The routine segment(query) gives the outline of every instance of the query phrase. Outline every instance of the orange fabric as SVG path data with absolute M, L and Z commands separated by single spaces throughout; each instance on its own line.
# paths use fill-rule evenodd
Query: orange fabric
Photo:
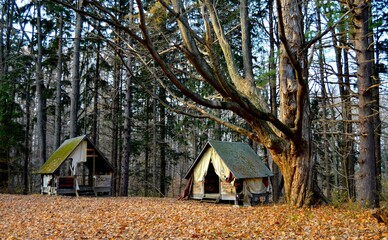
M 184 190 L 181 194 L 179 198 L 177 199 L 179 200 L 188 199 L 191 192 L 192 192 L 192 188 L 193 184 L 194 174 L 192 174 L 189 179 Z

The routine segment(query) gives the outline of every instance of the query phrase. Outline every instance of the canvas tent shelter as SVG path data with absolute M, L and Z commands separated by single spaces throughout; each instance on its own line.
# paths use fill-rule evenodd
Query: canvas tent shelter
M 184 177 L 189 180 L 183 193 L 180 198 L 204 199 L 231 200 L 236 203 L 240 200 L 245 204 L 249 205 L 259 197 L 267 194 L 268 189 L 268 177 L 273 176 L 273 174 L 249 145 L 245 143 L 234 142 L 209 141 L 205 146 Z
M 49 158 L 36 173 L 41 175 L 41 192 L 45 194 L 73 194 L 92 193 L 96 194 L 103 193 L 110 194 L 111 188 L 111 181 L 113 170 L 112 166 L 99 150 L 95 146 L 86 135 L 66 140 Z

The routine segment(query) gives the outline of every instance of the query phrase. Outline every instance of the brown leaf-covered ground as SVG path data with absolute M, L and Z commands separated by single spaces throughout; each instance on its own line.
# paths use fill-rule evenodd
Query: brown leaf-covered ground
M 234 207 L 234 205 L 202 203 L 195 201 L 178 201 L 174 199 L 107 197 L 102 198 L 88 197 L 65 197 L 34 195 L 25 196 L 21 195 L 0 195 L 0 239 L 191 239 L 195 238 L 202 239 L 384 239 L 388 239 L 388 228 L 383 224 L 379 223 L 371 216 L 372 210 L 354 210 L 349 207 L 339 208 L 324 206 L 313 208 L 292 208 L 285 205 L 270 205 L 250 207 Z

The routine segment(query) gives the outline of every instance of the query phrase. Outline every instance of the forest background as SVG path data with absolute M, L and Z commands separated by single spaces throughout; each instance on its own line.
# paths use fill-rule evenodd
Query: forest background
M 189 58 L 177 53 L 177 49 L 186 50 L 178 44 L 182 37 L 176 19 L 182 19 L 180 14 L 167 7 L 172 3 L 161 1 L 131 1 L 27 1 L 1 0 L 0 47 L 0 192 L 31 194 L 39 191 L 40 179 L 34 173 L 63 141 L 86 133 L 111 162 L 115 169 L 113 188 L 113 195 L 178 197 L 185 184 L 183 177 L 207 140 L 234 141 L 248 142 L 271 168 L 275 175 L 271 180 L 274 201 L 281 200 L 284 181 L 268 147 L 252 134 L 255 125 L 227 107 L 213 107 L 209 104 L 201 108 L 189 101 L 199 95 L 205 100 L 215 101 L 226 97 L 202 79 L 196 68 L 186 66 Z M 315 1 L 297 2 L 303 30 L 303 41 L 311 43 L 305 51 L 308 80 L 307 86 L 309 129 L 312 135 L 307 139 L 310 152 L 312 175 L 308 176 L 327 198 L 334 202 L 353 200 L 361 194 L 356 186 L 356 172 L 360 170 L 364 162 L 362 136 L 373 136 L 373 143 L 367 153 L 373 162 L 372 190 L 377 206 L 380 199 L 387 198 L 388 173 L 387 112 L 387 1 Z M 275 8 L 292 1 L 270 1 L 252 2 L 218 1 L 217 12 L 236 65 L 246 70 L 244 44 L 240 34 L 245 31 L 250 33 L 249 45 L 253 84 L 274 116 L 281 112 L 282 98 L 281 76 L 282 46 L 286 45 L 278 16 L 283 13 Z M 366 9 L 369 14 L 367 39 L 372 57 L 366 60 L 360 59 L 353 36 L 357 9 Z M 208 29 L 205 5 L 185 0 L 184 4 L 192 31 L 206 37 Z M 360 117 L 360 62 L 369 62 L 371 84 L 367 88 L 373 99 L 366 104 L 372 112 Z M 183 83 L 185 88 L 196 94 L 187 99 L 166 76 L 166 71 L 150 52 L 154 48 Z M 153 48 L 135 37 L 141 35 L 146 24 Z M 360 123 L 367 117 L 373 125 L 372 132 L 365 132 Z M 241 21 L 241 3 L 246 3 L 248 21 L 243 25 Z M 219 36 L 215 42 L 215 55 L 224 50 Z M 218 63 L 230 71 L 227 58 L 223 56 Z M 297 92 L 291 91 L 294 86 L 290 84 L 288 94 Z

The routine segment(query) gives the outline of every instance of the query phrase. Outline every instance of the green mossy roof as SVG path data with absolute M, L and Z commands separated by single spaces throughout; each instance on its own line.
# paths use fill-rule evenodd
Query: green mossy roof
M 50 157 L 42 166 L 36 173 L 39 174 L 53 174 L 58 168 L 68 157 L 76 148 L 86 137 L 85 135 L 74 138 L 66 140 Z

